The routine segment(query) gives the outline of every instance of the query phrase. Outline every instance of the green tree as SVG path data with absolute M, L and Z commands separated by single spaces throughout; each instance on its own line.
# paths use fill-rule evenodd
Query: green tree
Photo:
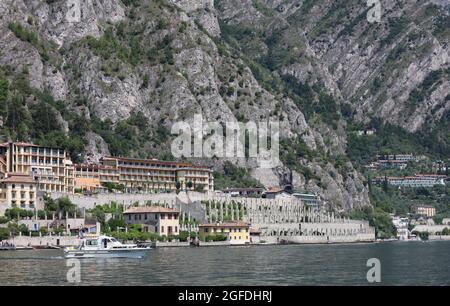
M 23 235 L 29 235 L 29 231 L 28 227 L 24 224 L 20 224 L 18 227 L 18 229 L 22 234 Z
M 109 221 L 108 219 L 107 225 L 110 231 L 117 231 L 118 227 L 123 228 L 125 227 L 125 223 L 123 219 L 110 219 Z
M 9 239 L 10 235 L 10 232 L 8 228 L 0 228 L 0 241 Z
M 48 234 L 48 229 L 45 227 L 40 227 L 39 231 L 43 236 Z
M 193 186 L 193 182 L 189 180 L 186 185 L 188 189 L 191 189 Z
M 387 176 L 385 176 L 383 182 L 382 187 L 384 192 L 387 193 L 389 190 L 389 185 L 388 181 Z
M 7 106 L 8 95 L 9 89 L 9 81 L 6 79 L 4 79 L 0 78 L 0 115 L 3 116 L 6 114 Z

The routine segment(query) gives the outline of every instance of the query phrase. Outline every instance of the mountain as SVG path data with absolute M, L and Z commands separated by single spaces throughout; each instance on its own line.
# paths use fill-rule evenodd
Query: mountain
M 436 157 L 448 157 L 450 124 L 449 9 L 446 1 L 382 1 L 381 23 L 368 23 L 366 1 L 298 0 L 229 0 L 225 1 L 181 0 L 45 0 L 1 0 L 0 8 L 0 138 L 35 142 L 67 148 L 75 161 L 94 161 L 104 154 L 170 159 L 171 129 L 173 123 L 181 120 L 192 121 L 194 114 L 202 114 L 205 121 L 256 121 L 279 120 L 281 127 L 280 157 L 284 165 L 273 170 L 257 168 L 253 160 L 227 158 L 194 160 L 213 167 L 220 173 L 226 161 L 230 161 L 267 187 L 291 185 L 295 188 L 319 193 L 339 211 L 369 205 L 368 185 L 359 167 L 379 150 L 410 150 Z M 378 136 L 369 141 L 354 134 L 357 130 L 375 128 Z

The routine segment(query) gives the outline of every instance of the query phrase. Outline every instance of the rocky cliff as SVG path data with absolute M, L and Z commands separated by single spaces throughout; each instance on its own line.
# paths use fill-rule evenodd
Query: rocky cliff
M 246 169 L 265 186 L 291 185 L 295 188 L 319 193 L 339 210 L 369 205 L 367 185 L 347 157 L 348 122 L 369 124 L 374 117 L 401 127 L 412 133 L 432 127 L 448 117 L 450 107 L 449 54 L 449 12 L 445 1 L 390 1 L 383 4 L 381 23 L 369 23 L 366 19 L 368 9 L 365 1 L 297 0 L 238 0 L 217 1 L 193 0 L 46 0 L 0 0 L 0 76 L 5 94 L 0 94 L 1 138 L 28 140 L 64 146 L 70 150 L 74 159 L 95 161 L 104 154 L 167 157 L 171 142 L 170 129 L 173 123 L 181 120 L 192 121 L 194 114 L 202 114 L 205 121 L 279 121 L 281 128 L 281 166 L 275 169 L 260 169 L 249 159 L 230 159 L 234 163 Z M 205 160 L 200 162 L 220 169 L 225 159 Z

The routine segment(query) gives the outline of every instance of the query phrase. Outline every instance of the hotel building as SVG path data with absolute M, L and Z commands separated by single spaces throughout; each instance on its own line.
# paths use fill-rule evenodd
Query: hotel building
M 125 192 L 171 191 L 176 191 L 177 183 L 179 181 L 181 190 L 194 190 L 209 191 L 214 189 L 214 180 L 212 170 L 204 167 L 195 166 L 188 163 L 182 163 L 162 161 L 151 159 L 139 159 L 120 157 L 103 157 L 100 161 L 102 165 L 115 169 L 119 179 L 117 183 L 125 185 Z
M 15 205 L 30 208 L 36 204 L 35 199 L 27 199 L 22 201 L 19 197 L 13 203 L 12 193 L 8 191 L 10 187 L 9 182 L 13 180 L 15 185 L 23 185 L 16 180 L 22 180 L 25 186 L 29 186 L 32 181 L 35 191 L 44 192 L 74 193 L 75 190 L 88 191 L 95 191 L 105 189 L 102 185 L 106 183 L 111 183 L 115 185 L 122 185 L 123 192 L 136 192 L 175 191 L 178 183 L 181 190 L 191 190 L 208 191 L 214 189 L 214 182 L 212 170 L 187 163 L 170 162 L 151 159 L 137 159 L 121 157 L 103 157 L 99 164 L 78 164 L 74 165 L 66 151 L 62 149 L 35 145 L 30 143 L 14 142 L 0 143 L 0 179 L 2 183 L 0 201 L 3 206 L 10 207 Z
M 7 175 L 22 174 L 28 175 L 34 179 L 38 185 L 38 190 L 48 192 L 63 192 L 72 193 L 74 189 L 74 168 L 72 163 L 65 150 L 56 148 L 52 148 L 26 143 L 14 142 L 0 144 L 0 169 L 2 172 L 1 176 L 6 177 Z
M 119 173 L 115 167 L 99 164 L 75 164 L 75 190 L 90 191 L 95 191 L 103 188 L 101 183 L 108 183 L 119 184 Z

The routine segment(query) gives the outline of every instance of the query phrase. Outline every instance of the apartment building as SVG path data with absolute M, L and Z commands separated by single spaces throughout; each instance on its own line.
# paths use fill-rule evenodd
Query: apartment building
M 48 192 L 65 192 L 72 193 L 74 190 L 74 167 L 66 151 L 62 149 L 40 146 L 28 143 L 18 142 L 0 143 L 0 166 L 1 176 L 4 177 L 8 174 L 23 174 L 28 175 L 34 179 L 38 185 L 38 190 Z
M 7 174 L 6 177 L 0 180 L 0 202 L 5 208 L 11 208 L 18 207 L 24 209 L 41 209 L 36 205 L 38 205 L 37 196 L 37 183 L 32 176 L 25 174 Z
M 320 200 L 319 196 L 315 194 L 301 193 L 293 193 L 293 197 L 299 199 L 309 207 L 318 208 L 320 204 Z
M 398 161 L 407 162 L 416 161 L 419 159 L 413 154 L 390 154 L 382 155 L 384 154 L 381 154 L 377 155 L 377 160 L 392 161 Z
M 436 208 L 430 205 L 415 205 L 411 208 L 413 208 L 413 212 L 418 215 L 425 216 L 431 218 L 435 216 L 436 214 Z
M 132 207 L 128 209 L 124 212 L 124 220 L 126 224 L 141 224 L 143 232 L 151 232 L 156 233 L 162 236 L 175 236 L 179 234 L 179 230 L 180 226 L 179 221 L 179 211 L 169 208 L 162 207 L 156 206 L 152 206 L 148 207 Z
M 444 175 L 424 174 L 418 174 L 413 176 L 399 177 L 379 177 L 375 178 L 375 182 L 382 183 L 386 179 L 390 185 L 401 187 L 414 187 L 412 188 L 422 187 L 445 186 L 445 179 L 448 178 Z

